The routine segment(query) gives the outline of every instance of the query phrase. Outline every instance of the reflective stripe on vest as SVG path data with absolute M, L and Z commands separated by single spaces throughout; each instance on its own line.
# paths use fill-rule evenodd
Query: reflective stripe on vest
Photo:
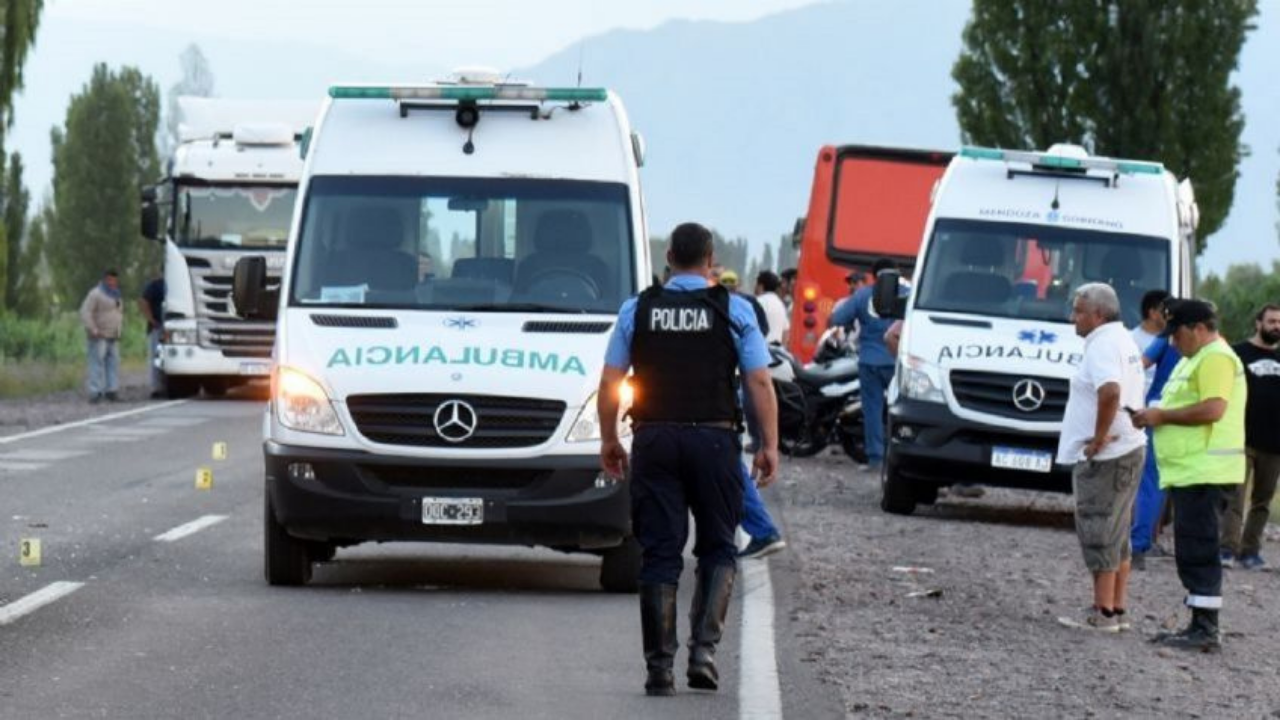
M 1155 429 L 1154 442 L 1161 488 L 1180 487 L 1203 484 L 1238 484 L 1244 480 L 1246 468 L 1244 418 L 1247 393 L 1243 364 L 1225 341 L 1218 340 L 1207 345 L 1190 358 L 1183 358 L 1174 369 L 1161 395 L 1161 409 L 1178 409 L 1200 403 L 1203 399 L 1193 381 L 1197 369 L 1206 358 L 1216 354 L 1226 355 L 1232 361 L 1235 377 L 1225 413 L 1220 420 L 1212 424 L 1195 426 L 1163 425 Z

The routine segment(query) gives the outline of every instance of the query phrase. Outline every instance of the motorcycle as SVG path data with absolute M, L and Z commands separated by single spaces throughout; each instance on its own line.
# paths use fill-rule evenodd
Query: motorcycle
M 781 345 L 770 345 L 770 372 L 777 397 L 779 442 L 780 452 L 797 457 L 813 456 L 832 443 L 838 443 L 847 455 L 860 464 L 867 462 L 859 386 L 857 355 L 839 328 L 832 328 L 823 334 L 814 362 L 803 365 Z

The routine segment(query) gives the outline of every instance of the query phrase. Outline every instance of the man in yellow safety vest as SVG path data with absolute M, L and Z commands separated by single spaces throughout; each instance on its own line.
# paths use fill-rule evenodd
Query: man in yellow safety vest
M 1174 512 L 1175 556 L 1179 577 L 1188 592 L 1185 602 L 1192 609 L 1192 620 L 1182 632 L 1157 634 L 1155 642 L 1172 647 L 1208 652 L 1220 650 L 1218 616 L 1222 603 L 1222 568 L 1218 546 L 1220 521 L 1228 493 L 1245 477 L 1245 437 L 1244 422 L 1247 393 L 1243 364 L 1218 332 L 1216 312 L 1211 304 L 1195 300 L 1174 300 L 1167 302 L 1165 335 L 1183 358 L 1174 369 L 1160 397 L 1159 407 L 1131 411 L 1136 425 L 1154 427 L 1154 443 L 1162 490 L 1169 490 Z

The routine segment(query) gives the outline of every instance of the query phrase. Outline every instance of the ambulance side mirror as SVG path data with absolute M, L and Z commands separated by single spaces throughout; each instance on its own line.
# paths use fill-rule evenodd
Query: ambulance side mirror
M 244 319 L 261 320 L 275 320 L 278 313 L 278 290 L 272 291 L 267 289 L 267 265 L 266 258 L 261 256 L 248 256 L 238 260 L 234 268 L 232 292 L 232 298 L 236 315 Z
M 900 319 L 905 316 L 906 306 L 906 298 L 900 297 L 900 290 L 901 282 L 899 273 L 895 270 L 887 269 L 879 272 L 876 277 L 872 299 L 873 308 L 880 317 L 890 319 Z

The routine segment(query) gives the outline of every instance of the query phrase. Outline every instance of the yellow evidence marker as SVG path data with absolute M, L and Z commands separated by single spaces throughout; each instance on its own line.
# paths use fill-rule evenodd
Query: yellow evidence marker
M 212 447 L 212 459 L 216 461 L 222 461 L 227 459 L 228 453 L 227 442 L 215 442 Z
M 34 538 L 24 538 L 20 540 L 20 565 L 26 567 L 39 567 L 41 564 L 41 540 Z
M 199 490 L 208 490 L 212 489 L 213 481 L 213 472 L 211 467 L 200 467 L 196 469 L 195 482 L 195 488 Z

